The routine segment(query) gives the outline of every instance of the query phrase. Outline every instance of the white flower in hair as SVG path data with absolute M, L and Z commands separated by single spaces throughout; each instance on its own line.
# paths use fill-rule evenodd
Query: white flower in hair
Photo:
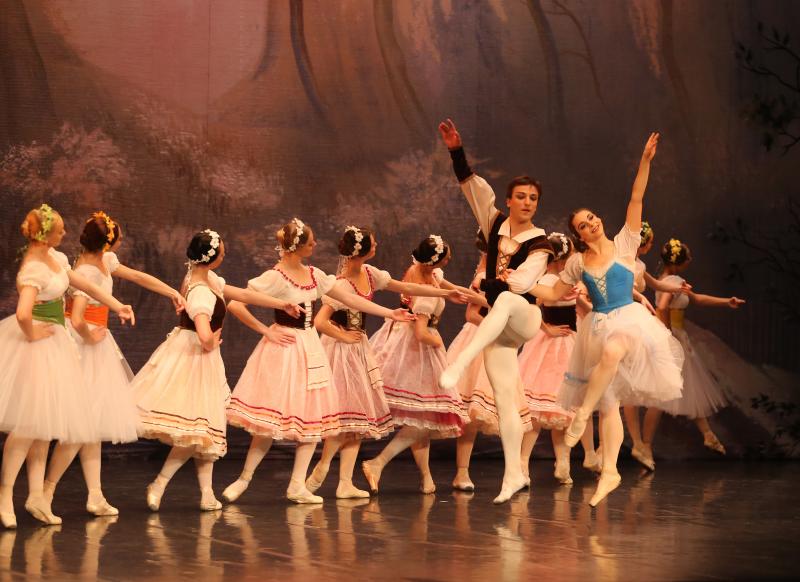
M 445 246 L 443 238 L 439 235 L 431 234 L 428 239 L 433 240 L 435 245 L 434 249 L 435 253 L 428 262 L 424 263 L 428 265 L 433 265 L 437 263 L 445 252 Z
M 211 248 L 209 250 L 206 254 L 201 255 L 200 259 L 190 261 L 191 263 L 198 264 L 205 264 L 210 263 L 212 259 L 216 254 L 216 250 L 220 245 L 220 236 L 217 232 L 210 229 L 206 229 L 201 232 L 207 234 L 211 237 L 210 243 L 209 244 Z
M 569 241 L 567 237 L 563 233 L 557 232 L 551 233 L 551 237 L 556 237 L 560 240 L 561 244 L 561 251 L 555 255 L 555 260 L 559 260 L 568 254 L 569 250 Z
M 348 226 L 345 228 L 345 232 L 353 232 L 355 241 L 354 248 L 353 252 L 348 256 L 351 258 L 357 256 L 363 247 L 362 247 L 361 243 L 364 238 L 364 234 L 358 227 L 354 226 Z

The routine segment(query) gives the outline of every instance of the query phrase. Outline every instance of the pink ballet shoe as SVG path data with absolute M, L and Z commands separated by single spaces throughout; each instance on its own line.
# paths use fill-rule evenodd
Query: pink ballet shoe
M 111 516 L 115 516 L 119 515 L 119 510 L 113 506 L 103 497 L 97 502 L 91 502 L 87 501 L 86 506 L 86 511 L 91 514 L 98 517 Z
M 591 412 L 582 416 L 578 410 L 564 434 L 564 442 L 568 447 L 573 448 L 580 440 L 586 429 L 587 422 L 591 419 Z
M 720 454 L 725 455 L 727 451 L 713 431 L 708 431 L 703 433 L 704 441 L 704 446 Z
M 323 469 L 320 464 L 317 464 L 309 477 L 305 480 L 305 486 L 311 493 L 315 493 L 322 485 L 328 473 L 328 469 Z
M 372 469 L 368 461 L 363 461 L 362 464 L 362 471 L 369 485 L 370 491 L 373 495 L 378 494 L 379 488 L 380 473 L 376 474 Z
M 631 448 L 631 456 L 635 459 L 649 471 L 655 471 L 655 463 L 652 456 L 652 453 L 647 450 L 643 444 L 641 448 L 635 445 Z
M 17 529 L 17 521 L 16 516 L 14 512 L 0 512 L 0 521 L 5 529 Z
M 516 483 L 508 483 L 510 484 L 503 483 L 500 494 L 493 500 L 493 504 L 501 504 L 507 502 L 515 495 L 527 487 L 528 481 L 524 479 Z
M 617 473 L 604 473 L 600 476 L 596 490 L 589 502 L 590 506 L 595 507 L 609 495 L 614 490 L 619 487 L 621 480 L 621 476 Z
M 570 467 L 568 463 L 561 463 L 555 462 L 554 477 L 558 480 L 560 484 L 565 485 L 571 485 L 573 481 L 570 475 Z
M 452 487 L 454 490 L 468 492 L 474 492 L 475 486 L 470 478 L 466 468 L 457 468 L 457 474 L 452 483 Z
M 29 497 L 25 504 L 25 509 L 36 519 L 47 525 L 59 525 L 63 522 L 61 518 L 53 514 L 50 507 L 43 495 L 38 495 L 34 497 Z
M 146 487 L 146 503 L 149 509 L 154 512 L 159 511 L 161 500 L 165 490 L 154 481 Z

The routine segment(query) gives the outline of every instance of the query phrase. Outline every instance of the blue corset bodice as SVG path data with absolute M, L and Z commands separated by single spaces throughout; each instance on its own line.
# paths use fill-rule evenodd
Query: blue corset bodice
M 582 276 L 582 280 L 586 286 L 593 305 L 593 310 L 602 313 L 608 313 L 633 302 L 632 293 L 634 281 L 634 273 L 619 263 L 615 261 L 601 277 L 596 278 L 584 269 Z

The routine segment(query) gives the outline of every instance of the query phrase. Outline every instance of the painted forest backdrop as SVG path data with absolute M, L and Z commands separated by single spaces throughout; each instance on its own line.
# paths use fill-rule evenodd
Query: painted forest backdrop
M 17 227 L 26 211 L 46 200 L 63 213 L 69 232 L 62 251 L 77 253 L 77 233 L 90 211 L 103 208 L 125 226 L 121 260 L 178 286 L 184 271 L 184 249 L 192 233 L 207 226 L 221 231 L 229 250 L 220 274 L 240 285 L 274 263 L 274 230 L 295 214 L 313 226 L 321 242 L 312 263 L 329 271 L 336 268 L 335 240 L 345 224 L 373 225 L 381 243 L 375 263 L 401 277 L 416 242 L 430 233 L 441 233 L 456 249 L 447 277 L 467 283 L 475 267 L 474 221 L 452 178 L 448 156 L 435 131 L 437 120 L 449 116 L 457 121 L 474 167 L 501 191 L 510 177 L 526 172 L 542 180 L 545 190 L 536 221 L 548 230 L 566 231 L 565 215 L 576 205 L 590 205 L 605 217 L 610 230 L 619 227 L 641 149 L 650 130 L 663 132 L 645 205 L 659 245 L 674 235 L 691 244 L 695 259 L 687 276 L 701 292 L 746 297 L 749 305 L 739 312 L 692 309 L 691 319 L 719 336 L 731 349 L 723 354 L 739 383 L 737 405 L 719 415 L 720 436 L 735 453 L 793 454 L 798 437 L 795 384 L 800 366 L 800 310 L 795 298 L 800 273 L 799 145 L 800 4 L 789 1 L 640 0 L 593 2 L 586 0 L 193 0 L 105 2 L 94 0 L 0 0 L 0 239 L 1 314 L 14 313 L 15 250 L 23 243 Z M 135 371 L 172 327 L 169 302 L 122 283 L 117 294 L 136 307 L 138 326 L 113 332 Z M 223 352 L 232 386 L 258 338 L 236 322 L 226 326 Z M 674 454 L 702 454 L 688 425 L 677 420 L 671 431 Z M 445 313 L 442 333 L 450 340 L 463 323 L 463 308 L 450 306 Z M 652 273 L 659 267 L 655 250 L 646 260 Z

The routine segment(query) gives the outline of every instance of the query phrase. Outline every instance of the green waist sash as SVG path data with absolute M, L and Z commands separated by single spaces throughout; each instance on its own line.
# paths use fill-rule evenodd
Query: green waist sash
M 32 313 L 33 319 L 49 323 L 53 323 L 65 326 L 64 302 L 63 297 L 42 303 L 34 304 Z

